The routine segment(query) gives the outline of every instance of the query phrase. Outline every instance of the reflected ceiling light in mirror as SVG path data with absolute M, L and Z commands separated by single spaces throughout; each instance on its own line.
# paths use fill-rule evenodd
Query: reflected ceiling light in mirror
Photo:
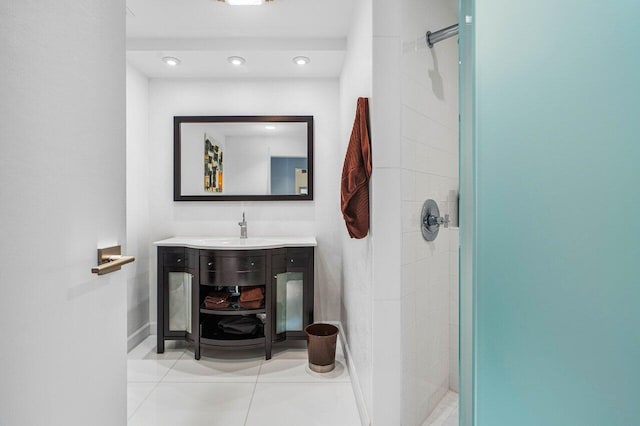
M 256 6 L 261 5 L 267 2 L 271 2 L 274 0 L 217 0 L 233 6 Z
M 246 61 L 243 57 L 237 56 L 231 56 L 227 58 L 227 60 L 228 62 L 235 66 L 239 66 L 243 65 Z
M 168 57 L 163 57 L 162 60 L 165 64 L 171 67 L 174 67 L 180 64 L 181 61 L 177 58 L 173 57 L 166 56 Z
M 310 61 L 311 60 L 307 57 L 303 56 L 298 56 L 293 58 L 293 62 L 298 65 L 301 66 L 307 65 Z

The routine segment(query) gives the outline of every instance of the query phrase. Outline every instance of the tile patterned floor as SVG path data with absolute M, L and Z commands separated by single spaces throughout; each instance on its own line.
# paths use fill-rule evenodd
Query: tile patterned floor
M 424 422 L 422 426 L 458 426 L 458 394 L 450 390 L 443 398 L 428 419 Z
M 155 354 L 155 336 L 151 336 L 130 352 L 128 358 L 128 426 L 196 426 L 200 425 L 249 426 L 328 426 L 360 426 L 360 420 L 344 356 L 339 344 L 336 356 L 336 368 L 332 373 L 318 374 L 308 370 L 305 343 L 300 341 L 275 345 L 272 359 L 265 362 L 263 350 L 252 350 L 239 352 L 203 350 L 201 361 L 194 361 L 192 348 L 185 344 L 168 342 L 164 354 Z

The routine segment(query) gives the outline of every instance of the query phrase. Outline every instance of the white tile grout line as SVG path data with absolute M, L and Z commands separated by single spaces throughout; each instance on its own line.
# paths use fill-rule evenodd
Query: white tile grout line
M 155 390 L 160 382 L 159 381 L 155 383 L 154 383 L 153 387 L 149 393 L 146 396 L 138 405 L 134 411 L 127 418 L 128 421 L 132 419 L 142 406 Z M 135 383 L 137 382 L 133 382 L 131 383 Z M 129 384 L 130 383 L 126 384 L 129 385 Z
M 160 380 L 160 382 L 162 382 L 173 368 L 175 367 L 178 361 L 182 359 L 185 355 L 186 352 L 183 348 L 182 355 L 181 353 L 180 357 L 176 358 L 173 363 L 169 368 L 165 374 L 164 374 Z
M 338 327 L 339 331 L 339 336 L 343 351 L 343 355 L 345 359 L 346 366 L 349 376 L 351 387 L 355 397 L 358 412 L 362 426 L 370 426 L 371 422 L 362 390 L 355 366 L 346 337 L 343 326 L 341 321 L 329 321 L 327 322 Z
M 182 348 L 182 354 L 174 360 L 174 362 L 164 375 L 157 381 L 155 382 L 153 387 L 151 390 L 143 400 L 136 408 L 127 419 L 128 421 L 134 417 L 137 412 L 156 389 L 157 387 L 164 379 L 171 370 L 176 365 L 177 361 L 183 357 L 186 351 Z M 131 383 L 149 383 L 147 382 L 127 382 L 127 387 Z M 152 360 L 155 361 L 157 360 Z
M 254 385 L 253 391 L 250 399 L 249 406 L 248 406 L 243 425 L 246 426 L 251 408 L 253 400 L 256 390 L 259 377 L 262 370 L 262 365 L 263 367 L 265 359 L 261 359 L 260 366 L 258 372 Z

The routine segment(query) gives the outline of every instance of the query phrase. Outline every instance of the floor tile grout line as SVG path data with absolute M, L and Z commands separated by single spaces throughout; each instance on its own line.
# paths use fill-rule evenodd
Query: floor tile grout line
M 185 355 L 186 351 L 184 349 L 182 353 L 180 356 L 181 357 L 176 358 L 173 363 L 167 370 L 163 376 L 161 377 L 160 382 L 164 382 L 164 380 L 171 370 L 176 366 L 178 361 Z
M 143 400 L 137 407 L 133 412 L 130 417 L 127 417 L 127 421 L 131 420 L 153 392 L 157 389 L 158 385 L 163 381 L 166 376 L 176 364 L 179 359 L 185 354 L 185 350 L 183 349 L 179 357 L 176 358 L 171 366 L 159 380 L 155 382 L 153 387 L 151 390 Z M 127 382 L 127 386 L 130 383 L 150 383 L 148 382 Z M 159 359 L 153 359 L 152 361 L 156 361 Z
M 246 426 L 252 405 L 256 390 L 258 382 L 259 377 L 262 370 L 262 366 L 264 365 L 264 360 L 261 360 L 260 364 L 254 385 L 253 391 L 251 396 L 245 417 L 245 419 L 243 425 Z
M 127 423 L 131 420 L 155 390 L 160 382 L 158 381 L 159 382 L 155 382 L 151 390 L 150 391 L 131 414 L 131 415 L 127 417 Z M 129 384 L 130 383 L 126 384 L 129 385 Z

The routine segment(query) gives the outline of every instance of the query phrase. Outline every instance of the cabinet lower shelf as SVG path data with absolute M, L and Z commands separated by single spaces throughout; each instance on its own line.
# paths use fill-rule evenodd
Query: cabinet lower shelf
M 260 337 L 250 338 L 237 339 L 233 340 L 223 339 L 215 339 L 200 337 L 200 344 L 203 345 L 218 347 L 222 346 L 225 347 L 261 347 L 265 345 L 265 337 L 264 336 Z
M 200 313 L 211 315 L 243 315 L 258 314 L 262 314 L 266 313 L 265 308 L 255 309 L 230 308 L 216 309 L 209 309 L 201 307 L 200 309 Z

